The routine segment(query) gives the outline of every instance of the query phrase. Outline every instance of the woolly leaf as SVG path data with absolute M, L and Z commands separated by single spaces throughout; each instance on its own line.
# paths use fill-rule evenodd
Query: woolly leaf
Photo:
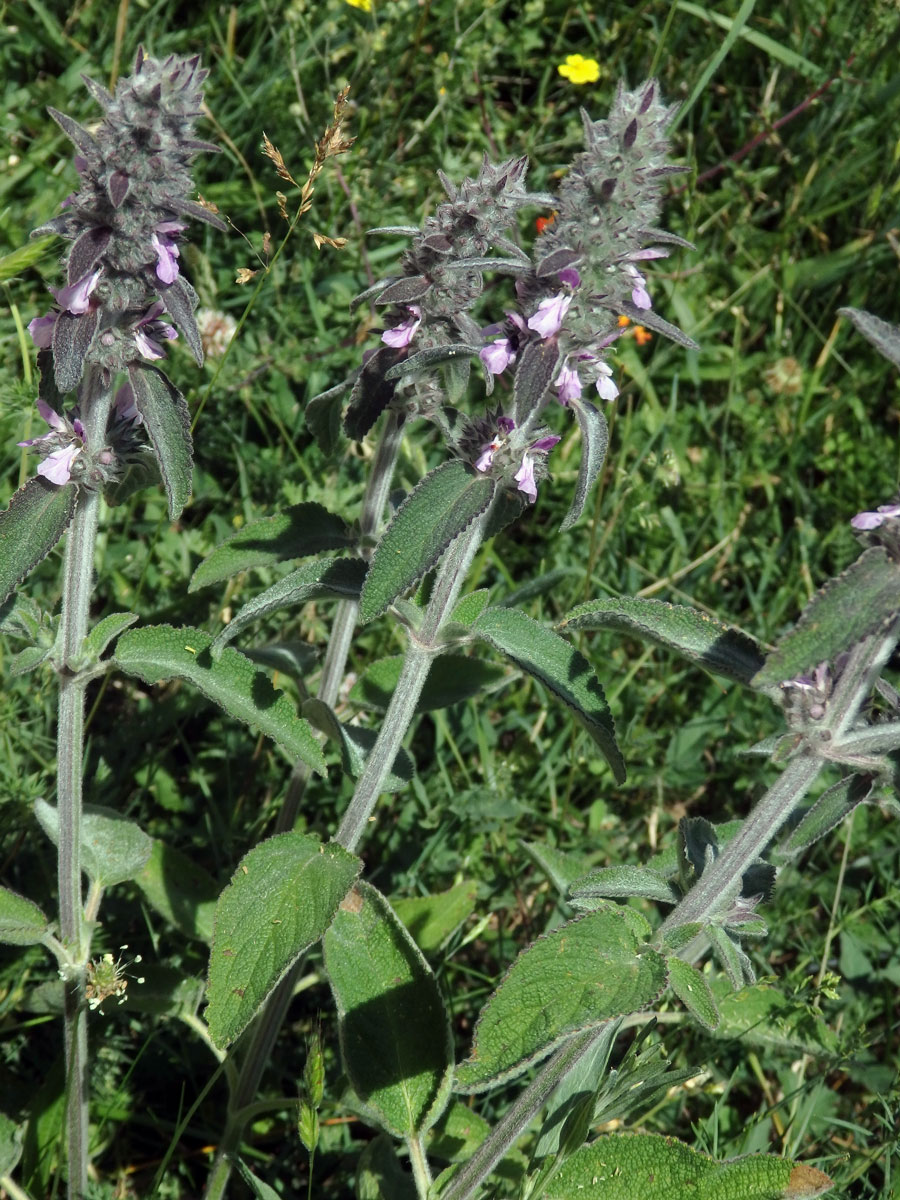
M 613 628 L 659 644 L 714 673 L 748 684 L 765 660 L 756 642 L 743 632 L 721 623 L 701 611 L 656 600 L 622 597 L 590 601 L 573 609 L 558 623 L 557 628 L 562 631 Z
M 295 504 L 272 516 L 254 521 L 240 529 L 209 554 L 194 572 L 189 585 L 189 592 L 220 582 L 242 571 L 258 567 L 267 567 L 283 561 L 302 558 L 326 550 L 342 549 L 354 545 L 354 539 L 343 519 L 315 502 Z
M 4 602 L 19 584 L 50 551 L 68 527 L 74 512 L 77 488 L 70 484 L 59 487 L 36 475 L 11 497 L 8 508 L 0 514 L 0 603 Z
M 197 293 L 189 282 L 180 273 L 170 285 L 159 288 L 159 296 L 166 310 L 181 331 L 198 365 L 202 365 L 204 357 L 201 340 L 194 316 L 198 303 Z
M 104 887 L 134 879 L 145 866 L 151 854 L 152 840 L 136 823 L 125 818 L 117 811 L 100 806 L 85 804 L 83 808 L 81 826 L 81 859 L 82 869 L 92 882 Z M 39 798 L 35 803 L 35 815 L 45 833 L 55 845 L 59 845 L 59 821 L 57 809 Z
M 38 906 L 31 901 L 3 887 L 0 887 L 0 943 L 28 946 L 39 943 L 49 928 L 48 921 Z
M 417 300 L 424 296 L 432 287 L 432 281 L 425 276 L 403 277 L 381 291 L 375 303 L 380 305 L 403 304 L 408 304 Z
M 128 368 L 129 379 L 133 390 L 135 404 L 142 417 L 154 450 L 167 495 L 170 520 L 177 520 L 191 494 L 192 470 L 192 446 L 189 411 L 183 396 L 161 371 L 149 365 L 133 363 Z
M 415 585 L 438 561 L 451 542 L 487 509 L 492 499 L 495 485 L 489 477 L 478 473 L 460 460 L 452 460 L 444 463 L 424 477 L 396 512 L 376 547 L 360 599 L 360 621 L 363 625 L 383 613 L 401 594 Z
M 571 901 L 581 908 L 579 901 L 599 898 L 620 899 L 639 897 L 663 903 L 675 904 L 680 896 L 660 873 L 648 867 L 624 865 L 599 869 L 575 880 L 568 889 Z
M 470 880 L 464 880 L 445 891 L 439 893 L 391 900 L 392 907 L 423 953 L 435 954 L 447 940 L 475 911 L 479 884 Z
M 119 638 L 113 660 L 120 669 L 151 684 L 174 678 L 185 679 L 236 719 L 259 730 L 276 741 L 291 758 L 300 758 L 322 776 L 326 773 L 324 756 L 307 722 L 297 716 L 295 708 L 287 696 L 273 687 L 267 676 L 236 650 L 228 646 L 217 660 L 210 655 L 211 635 L 191 627 L 178 628 L 163 625 L 128 630 Z
M 846 307 L 838 310 L 839 314 L 847 318 L 854 326 L 883 356 L 896 365 L 900 367 L 900 327 L 895 326 L 863 310 Z
M 378 348 L 365 362 L 354 383 L 344 419 L 344 430 L 347 436 L 354 440 L 360 440 L 367 434 L 394 396 L 396 382 L 386 379 L 387 372 L 395 365 L 403 361 L 408 356 L 408 347 L 395 348 L 385 344 Z
M 700 346 L 691 338 L 651 309 L 641 309 L 629 302 L 621 301 L 620 306 L 623 313 L 631 318 L 636 324 L 640 324 L 657 332 L 687 349 L 699 350 Z
M 669 985 L 675 994 L 699 1023 L 709 1030 L 715 1030 L 719 1024 L 720 1018 L 714 997 L 704 976 L 691 964 L 673 955 L 666 960 L 669 974 Z
M 516 423 L 521 425 L 531 413 L 539 409 L 546 391 L 554 375 L 559 356 L 558 344 L 555 338 L 549 338 L 545 340 L 532 340 L 527 342 L 520 354 L 516 369 L 513 391 L 513 400 Z
M 574 398 L 569 404 L 578 421 L 582 438 L 582 449 L 579 473 L 571 506 L 560 527 L 561 532 L 569 529 L 582 515 L 587 499 L 605 460 L 608 444 L 608 427 L 604 415 L 590 402 Z
M 341 901 L 361 870 L 361 861 L 334 843 L 323 844 L 310 835 L 287 831 L 262 842 L 245 855 L 218 901 L 209 970 L 207 1019 L 212 1040 L 218 1047 L 226 1047 L 245 1029 L 267 997 L 301 954 L 324 935 Z
M 59 393 L 63 394 L 74 389 L 81 379 L 87 354 L 90 349 L 99 326 L 100 309 L 91 307 L 83 314 L 75 315 L 65 311 L 58 314 L 52 333 L 52 349 L 55 380 Z
M 602 687 L 587 659 L 559 635 L 516 609 L 487 608 L 471 625 L 472 633 L 486 641 L 543 684 L 569 707 L 575 717 L 598 746 L 611 766 L 616 781 L 620 783 L 626 778 L 625 765 L 615 739 L 615 728 Z
M 287 608 L 296 608 L 312 599 L 358 600 L 367 567 L 361 559 L 340 559 L 320 559 L 305 564 L 290 573 L 242 607 L 229 624 L 218 634 L 213 643 L 213 654 L 218 655 L 222 648 L 250 624 L 276 611 Z
M 839 653 L 859 642 L 893 619 L 900 610 L 900 567 L 880 545 L 865 550 L 844 572 L 828 581 L 810 600 L 795 626 L 781 639 L 753 679 L 753 686 L 760 689 L 775 686 L 803 675 L 824 660 L 833 661 Z
M 438 985 L 424 957 L 384 897 L 372 886 L 360 881 L 343 901 L 324 938 L 325 967 L 336 1003 L 343 1060 L 353 1088 L 381 1125 L 396 1136 L 408 1138 L 420 1135 L 432 1125 L 447 1105 L 452 1080 L 453 1054 L 449 1020 Z
M 576 1151 L 563 1165 L 541 1195 L 541 1200 L 571 1200 L 576 1196 L 600 1195 L 607 1200 L 683 1200 L 800 1200 L 812 1200 L 833 1186 L 830 1178 L 819 1170 L 775 1155 L 755 1155 L 719 1162 L 670 1137 L 654 1134 L 606 1134 Z
M 432 347 L 418 352 L 391 367 L 385 374 L 385 380 L 395 380 L 441 363 L 462 358 L 468 359 L 479 354 L 480 347 L 463 344 Z
M 149 860 L 134 880 L 151 906 L 175 928 L 188 937 L 210 943 L 213 936 L 215 910 L 219 889 L 214 878 L 180 851 L 154 838 Z
M 665 958 L 642 943 L 630 926 L 624 909 L 611 905 L 571 921 L 538 940 L 520 953 L 479 1015 L 470 1057 L 457 1068 L 456 1089 L 465 1092 L 479 1091 L 514 1077 L 574 1034 L 596 1026 L 616 1016 L 640 1011 L 652 1005 L 666 984 Z

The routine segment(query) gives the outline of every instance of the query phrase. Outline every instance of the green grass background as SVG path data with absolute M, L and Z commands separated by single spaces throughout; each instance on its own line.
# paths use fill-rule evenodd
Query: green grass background
M 199 624 L 211 630 L 274 576 L 241 576 L 222 593 L 185 593 L 191 571 L 235 526 L 304 499 L 352 514 L 364 484 L 367 448 L 346 444 L 333 460 L 320 454 L 304 425 L 305 402 L 349 373 L 382 327 L 366 307 L 350 313 L 348 300 L 397 262 L 398 241 L 364 236 L 370 226 L 416 223 L 442 199 L 436 168 L 459 180 L 489 156 L 530 155 L 532 187 L 551 190 L 580 144 L 579 105 L 602 117 L 618 81 L 658 76 L 667 99 L 680 103 L 673 152 L 691 171 L 672 184 L 663 224 L 697 245 L 652 267 L 654 306 L 698 341 L 700 352 L 623 338 L 614 362 L 622 394 L 613 411 L 609 460 L 587 520 L 558 535 L 578 466 L 578 438 L 560 410 L 552 476 L 533 511 L 479 556 L 472 583 L 503 597 L 528 584 L 524 609 L 547 622 L 590 596 L 639 593 L 694 603 L 771 644 L 822 582 L 855 557 L 849 517 L 890 499 L 898 482 L 898 377 L 835 313 L 850 304 L 899 322 L 900 10 L 895 3 L 606 3 L 377 0 L 369 14 L 339 0 L 183 5 L 162 0 L 64 5 L 25 0 L 0 7 L 0 256 L 18 251 L 74 184 L 70 145 L 44 111 L 50 104 L 88 123 L 97 116 L 78 73 L 106 82 L 128 71 L 139 43 L 155 55 L 200 53 L 209 71 L 204 135 L 225 148 L 197 164 L 198 189 L 234 223 L 231 236 L 195 227 L 182 259 L 205 305 L 241 319 L 256 284 L 235 285 L 239 267 L 258 267 L 265 234 L 284 236 L 274 192 L 284 186 L 259 148 L 264 130 L 302 181 L 338 90 L 350 84 L 352 152 L 325 167 L 310 213 L 263 284 L 224 366 L 213 358 L 199 371 L 179 344 L 168 364 L 196 416 L 195 498 L 177 527 L 167 523 L 162 494 L 144 492 L 108 515 L 98 553 L 97 615 L 128 607 L 147 621 Z M 671 841 L 684 813 L 720 820 L 745 813 L 775 770 L 740 751 L 778 728 L 773 709 L 634 642 L 594 633 L 581 646 L 597 666 L 615 715 L 630 777 L 618 790 L 582 735 L 536 685 L 515 681 L 493 695 L 421 720 L 410 743 L 420 771 L 413 788 L 384 804 L 364 850 L 371 881 L 391 895 L 417 895 L 474 877 L 485 924 L 476 942 L 451 946 L 436 965 L 451 997 L 462 1054 L 475 1013 L 505 964 L 562 912 L 554 889 L 521 850 L 520 837 L 584 854 L 597 865 L 640 860 Z M 771 938 L 751 948 L 757 968 L 803 1005 L 818 1005 L 837 1036 L 837 1050 L 817 1057 L 760 1037 L 716 1042 L 671 1016 L 663 1040 L 669 1057 L 705 1073 L 635 1121 L 723 1156 L 765 1149 L 802 1156 L 832 1174 L 843 1197 L 890 1197 L 897 1169 L 900 841 L 890 819 L 866 808 L 783 875 L 768 914 Z M 87 746 L 92 801 L 113 805 L 189 855 L 224 884 L 242 853 L 270 830 L 287 780 L 283 757 L 182 688 L 143 690 L 117 678 L 96 693 Z M 202 1101 L 159 1184 L 150 1183 L 174 1136 L 174 1100 L 187 1109 L 207 1082 L 214 1063 L 201 1041 L 126 1004 L 92 1033 L 97 1195 L 197 1196 L 223 1119 L 221 1082 Z M 53 857 L 30 815 L 34 798 L 53 795 L 53 680 L 49 673 L 5 681 L 0 701 L 0 828 L 3 882 L 47 905 L 55 890 Z M 11 1115 L 34 1114 L 25 1165 L 35 1195 L 54 1178 L 59 1026 L 41 1015 L 34 988 L 54 974 L 40 951 L 0 959 L 0 1092 Z M 20 328 L 47 308 L 60 246 L 49 242 L 27 262 L 0 263 L 0 499 L 5 503 L 31 467 L 15 444 L 38 431 L 32 348 Z M 329 1087 L 314 1195 L 349 1196 L 354 1161 L 369 1135 L 342 1096 L 326 985 L 316 976 L 293 1008 L 266 1094 L 292 1097 L 304 1060 L 304 1037 L 321 1011 L 329 1049 Z M 205 949 L 167 930 L 127 887 L 107 897 L 97 950 L 123 944 L 197 979 L 205 973 Z M 252 1130 L 256 1168 L 287 1196 L 305 1191 L 308 1167 L 287 1103 L 275 1103 Z M 335 774 L 308 792 L 304 826 L 328 837 L 349 794 Z M 259 633 L 324 643 L 330 612 L 322 607 L 271 619 Z M 397 483 L 409 488 L 443 453 L 432 432 L 418 428 L 405 443 Z M 359 635 L 352 666 L 401 649 L 400 636 L 384 621 Z M 49 610 L 58 601 L 57 553 L 36 570 L 27 590 Z M 570 52 L 598 60 L 600 80 L 577 88 L 556 71 Z M 344 250 L 314 249 L 311 231 L 348 239 Z M 504 304 L 502 285 L 479 316 L 494 320 Z M 490 1118 L 509 1100 L 502 1092 L 481 1105 Z

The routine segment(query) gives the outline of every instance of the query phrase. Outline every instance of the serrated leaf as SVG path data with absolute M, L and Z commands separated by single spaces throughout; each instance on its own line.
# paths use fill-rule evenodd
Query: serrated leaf
M 573 852 L 564 852 L 553 846 L 545 844 L 523 841 L 519 843 L 528 855 L 553 883 L 562 895 L 566 894 L 571 883 L 587 873 L 589 862 L 586 855 Z
M 139 619 L 138 614 L 128 612 L 112 613 L 99 621 L 89 632 L 84 640 L 82 654 L 87 663 L 93 663 L 98 662 L 110 644 L 119 634 L 132 625 Z
M 626 775 L 624 762 L 615 740 L 615 727 L 601 685 L 587 659 L 554 631 L 547 628 L 518 610 L 501 608 L 488 608 L 471 624 L 473 634 L 483 639 L 541 682 L 568 707 L 605 756 L 617 782 L 623 783 Z
M 366 360 L 357 377 L 352 389 L 349 403 L 344 418 L 344 430 L 347 436 L 354 440 L 361 440 L 367 434 L 393 397 L 397 383 L 386 379 L 386 373 L 393 366 L 407 357 L 408 351 L 406 347 L 398 348 L 382 345 Z
M 275 986 L 305 950 L 324 935 L 340 903 L 361 870 L 361 861 L 334 843 L 323 844 L 312 836 L 290 832 L 273 836 L 255 847 L 244 857 L 218 901 L 209 972 L 207 1018 L 212 1039 L 218 1047 L 226 1047 L 245 1029 Z
M 146 865 L 152 849 L 152 840 L 136 823 L 129 820 L 116 811 L 105 807 L 85 804 L 82 811 L 81 830 L 81 868 L 91 881 L 104 888 L 134 879 Z M 59 845 L 59 821 L 57 809 L 39 797 L 34 806 L 36 818 L 54 845 Z
M 458 655 L 442 655 L 434 659 L 416 709 L 417 713 L 437 710 L 462 702 L 502 679 L 505 674 L 503 669 L 479 659 Z M 348 696 L 350 702 L 363 708 L 378 711 L 385 711 L 398 682 L 404 661 L 401 655 L 373 662 L 356 681 Z
M 487 509 L 492 499 L 495 485 L 491 479 L 459 460 L 452 460 L 444 463 L 424 477 L 394 515 L 376 547 L 360 600 L 360 623 L 365 624 L 383 613 L 395 599 L 412 587 L 435 565 L 452 541 Z
M 752 966 L 748 957 L 739 946 L 735 937 L 719 926 L 712 926 L 707 930 L 710 941 L 721 964 L 725 970 L 732 989 L 739 990 L 747 983 L 754 983 L 755 977 Z
M 871 794 L 874 786 L 874 780 L 871 776 L 850 775 L 828 788 L 804 814 L 799 823 L 778 847 L 777 853 L 780 859 L 790 859 L 813 844 L 843 821 L 859 804 L 864 803 Z
M 50 657 L 53 647 L 30 646 L 23 649 L 13 656 L 8 665 L 8 673 L 11 678 L 26 674 L 35 669 Z
M 666 984 L 665 958 L 642 943 L 629 926 L 624 910 L 610 904 L 598 911 L 578 917 L 545 936 L 520 953 L 478 1017 L 471 1056 L 457 1068 L 456 1090 L 475 1092 L 510 1079 L 576 1033 L 596 1026 L 615 1016 L 637 1012 L 652 1004 Z
M 409 304 L 423 297 L 432 288 L 432 281 L 425 276 L 420 275 L 401 278 L 390 284 L 380 292 L 375 303 L 379 305 Z
M 450 617 L 450 621 L 466 626 L 470 625 L 475 619 L 488 605 L 490 597 L 490 589 L 482 588 L 462 596 L 455 606 Z
M 751 679 L 761 667 L 765 659 L 756 642 L 743 632 L 719 622 L 699 610 L 657 600 L 623 597 L 589 601 L 573 609 L 558 623 L 557 628 L 564 631 L 612 628 L 652 641 L 669 649 L 712 672 L 749 685 Z
M 19 584 L 50 551 L 68 527 L 74 512 L 77 489 L 72 483 L 59 487 L 50 483 L 41 476 L 35 476 L 11 497 L 8 508 L 0 514 L 0 603 L 4 602 Z
M 464 344 L 431 347 L 414 354 L 390 368 L 383 377 L 387 380 L 396 380 L 441 363 L 478 356 L 481 347 Z
M 839 314 L 847 318 L 854 326 L 883 356 L 896 365 L 900 367 L 900 329 L 866 311 L 845 307 L 838 310 Z
M 669 985 L 672 990 L 698 1022 L 711 1031 L 717 1029 L 720 1019 L 718 1009 L 709 985 L 704 976 L 691 964 L 671 954 L 666 960 L 669 973 Z
M 223 648 L 247 626 L 274 612 L 287 608 L 296 608 L 313 599 L 357 600 L 366 574 L 366 564 L 360 559 L 343 558 L 315 560 L 305 564 L 290 573 L 242 607 L 229 623 L 216 637 L 212 644 L 213 656 L 218 656 Z
M 753 686 L 760 689 L 775 686 L 803 675 L 822 661 L 831 660 L 890 621 L 900 609 L 900 565 L 891 558 L 881 545 L 869 548 L 841 574 L 827 582 L 810 600 L 795 626 L 779 642 L 753 680 Z
M 603 1200 L 666 1200 L 726 1200 L 812 1200 L 833 1186 L 828 1176 L 812 1167 L 773 1155 L 751 1155 L 721 1162 L 702 1154 L 676 1139 L 656 1134 L 623 1133 L 604 1135 L 573 1153 L 541 1194 L 541 1200 L 573 1200 L 574 1196 L 602 1195 Z
M 142 417 L 155 454 L 167 495 L 170 520 L 177 520 L 191 495 L 193 454 L 190 414 L 183 396 L 161 371 L 146 364 L 131 363 L 128 368 L 135 404 Z
M 612 899 L 624 899 L 632 897 L 640 897 L 663 903 L 674 904 L 681 897 L 661 874 L 648 867 L 623 865 L 598 869 L 574 881 L 569 890 L 570 899 L 574 902 L 601 897 Z
M 447 940 L 474 912 L 477 898 L 478 886 L 476 882 L 464 880 L 446 891 L 429 895 L 392 899 L 391 906 L 421 951 L 425 954 L 436 953 Z
M 539 410 L 545 393 L 554 375 L 559 357 L 558 343 L 554 337 L 543 340 L 530 340 L 519 355 L 513 389 L 513 406 L 517 425 L 523 424 L 530 414 Z
M 312 698 L 304 702 L 301 713 L 314 727 L 338 744 L 341 754 L 343 771 L 352 779 L 358 779 L 364 768 L 378 735 L 376 730 L 345 724 L 339 721 L 330 707 L 319 699 Z M 401 747 L 396 753 L 392 767 L 381 786 L 384 792 L 394 793 L 407 787 L 415 774 L 415 767 L 407 751 Z
M 624 314 L 630 317 L 633 322 L 640 324 L 659 333 L 687 349 L 699 350 L 700 346 L 691 338 L 651 309 L 641 309 L 629 302 L 620 302 L 620 308 Z
M 191 627 L 178 628 L 163 625 L 128 630 L 119 639 L 113 660 L 120 669 L 151 684 L 174 678 L 185 679 L 234 718 L 259 730 L 277 742 L 293 758 L 300 758 L 321 775 L 327 773 L 324 756 L 307 722 L 300 718 L 288 697 L 274 688 L 267 676 L 236 650 L 227 646 L 219 659 L 213 659 L 210 650 L 213 638 L 205 632 Z
M 213 551 L 195 570 L 188 587 L 191 592 L 221 581 L 250 568 L 271 566 L 283 561 L 302 558 L 324 551 L 341 549 L 354 545 L 354 539 L 343 519 L 331 513 L 320 504 L 310 502 L 294 505 L 272 516 L 252 522 L 235 533 Z
M 216 903 L 220 890 L 211 875 L 181 852 L 154 838 L 150 856 L 142 871 L 135 878 L 135 882 L 153 908 L 175 928 L 187 936 L 208 943 L 212 941 Z
M 734 991 L 726 978 L 714 978 L 709 982 L 721 1016 L 715 1036 L 729 1041 L 739 1039 L 748 1044 L 767 1047 L 789 1053 L 807 1053 L 815 1057 L 832 1056 L 838 1054 L 838 1037 L 828 1026 L 819 1011 L 784 994 L 779 988 L 766 984 L 757 984 Z
M 452 1079 L 453 1054 L 449 1020 L 440 991 L 429 966 L 384 897 L 372 886 L 360 881 L 343 902 L 324 938 L 325 966 L 336 1002 L 342 1056 L 353 1088 L 382 1125 L 397 1137 L 418 1137 L 436 1121 L 448 1101 Z
M 27 946 L 39 943 L 48 929 L 48 922 L 42 911 L 36 904 L 4 887 L 0 887 L 0 942 L 8 944 Z
M 568 403 L 575 415 L 581 431 L 582 445 L 580 465 L 571 507 L 560 527 L 560 531 L 565 531 L 575 524 L 582 514 L 588 497 L 598 475 L 602 469 L 608 446 L 608 427 L 604 415 L 590 402 L 575 398 Z

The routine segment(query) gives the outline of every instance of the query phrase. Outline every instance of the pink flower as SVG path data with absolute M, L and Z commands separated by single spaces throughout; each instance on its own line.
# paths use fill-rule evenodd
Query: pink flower
M 540 302 L 536 311 L 527 321 L 528 328 L 535 332 L 543 339 L 549 338 L 559 332 L 565 315 L 571 303 L 572 296 L 559 292 L 556 296 L 544 299 Z
M 652 307 L 651 299 L 646 289 L 646 281 L 644 277 L 630 262 L 625 265 L 625 272 L 631 277 L 634 282 L 631 295 L 632 301 L 637 308 L 646 310 Z
M 480 349 L 479 356 L 486 367 L 493 375 L 500 375 L 516 358 L 516 352 L 507 337 L 496 338 L 492 343 Z
M 102 267 L 84 276 L 73 284 L 61 289 L 50 289 L 53 293 L 61 307 L 73 315 L 81 315 L 87 311 L 90 306 L 89 297 L 96 288 L 102 273 Z
M 35 346 L 39 349 L 47 349 L 51 347 L 53 335 L 59 313 L 51 312 L 44 316 L 34 318 L 27 327 Z
M 582 391 L 581 380 L 577 370 L 564 365 L 556 378 L 557 396 L 559 403 L 566 407 L 573 400 L 581 399 Z
M 523 457 L 520 469 L 514 477 L 520 491 L 528 497 L 530 503 L 534 503 L 537 497 L 537 489 L 534 471 L 534 462 L 530 455 L 526 452 Z
M 82 452 L 82 447 L 73 442 L 68 445 L 52 452 L 37 466 L 37 474 L 42 476 L 52 483 L 60 486 L 68 482 L 71 477 L 71 470 L 74 459 Z
M 152 360 L 158 360 L 166 357 L 166 353 L 156 338 L 171 340 L 176 339 L 178 335 L 175 329 L 172 325 L 157 319 L 164 310 L 164 305 L 159 301 L 155 301 L 140 319 L 135 329 L 134 337 L 139 353 L 145 358 Z
M 37 405 L 40 416 L 50 425 L 51 432 L 19 443 L 20 446 L 29 447 L 45 443 L 55 448 L 49 451 L 37 468 L 37 473 L 55 485 L 62 485 L 70 480 L 72 463 L 83 450 L 84 429 L 80 420 L 76 417 L 71 421 L 57 413 L 42 399 L 38 399 Z
M 389 346 L 396 348 L 402 348 L 409 345 L 415 332 L 421 323 L 422 317 L 421 307 L 417 305 L 408 305 L 407 309 L 412 315 L 396 327 L 386 330 L 382 335 L 382 341 Z
M 851 519 L 850 523 L 853 528 L 860 531 L 868 531 L 879 527 L 887 520 L 900 517 L 900 504 L 879 506 L 875 512 L 867 511 L 861 512 Z
M 612 369 L 604 362 L 600 361 L 597 363 L 598 377 L 596 380 L 596 387 L 600 398 L 609 401 L 615 400 L 619 394 L 619 390 L 612 377 Z
M 500 447 L 502 443 L 497 439 L 494 440 L 482 447 L 482 451 L 479 457 L 474 464 L 476 470 L 480 472 L 485 473 L 490 470 L 493 464 L 493 459 L 496 452 Z
M 156 224 L 156 229 L 151 238 L 151 243 L 157 259 L 156 268 L 156 274 L 160 281 L 166 284 L 171 284 L 179 274 L 178 258 L 181 252 L 173 236 L 185 228 L 183 224 L 176 221 L 164 221 Z

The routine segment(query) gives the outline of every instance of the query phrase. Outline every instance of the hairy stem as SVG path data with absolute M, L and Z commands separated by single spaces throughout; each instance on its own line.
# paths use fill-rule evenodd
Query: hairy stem
M 99 492 L 80 489 L 66 540 L 62 585 L 62 613 L 57 662 L 60 677 L 57 734 L 58 778 L 57 782 L 59 918 L 60 937 L 69 955 L 64 990 L 64 1027 L 67 1091 L 66 1114 L 68 1176 L 68 1193 L 71 1199 L 82 1196 L 87 1182 L 88 1151 L 87 1022 L 84 999 L 85 973 L 90 943 L 84 920 L 81 872 L 82 772 L 84 745 L 84 709 L 87 678 L 78 669 L 78 659 L 88 628 L 100 502 Z M 88 371 L 79 391 L 86 455 L 99 449 L 104 443 L 111 398 L 95 370 Z

